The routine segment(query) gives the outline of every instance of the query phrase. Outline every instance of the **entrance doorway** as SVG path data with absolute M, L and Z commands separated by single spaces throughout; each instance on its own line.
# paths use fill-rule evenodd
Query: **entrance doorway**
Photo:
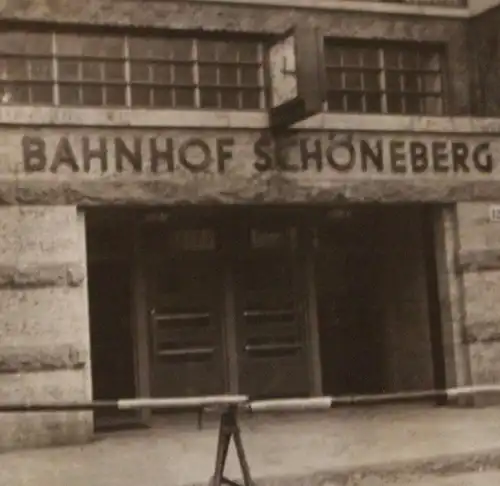
M 216 230 L 210 227 L 174 227 L 164 224 L 149 224 L 144 227 L 142 249 L 148 255 L 146 259 L 148 281 L 148 301 L 150 332 L 151 368 L 151 391 L 153 396 L 163 397 L 219 394 L 225 392 L 225 367 L 223 335 L 224 331 L 222 310 L 223 296 L 223 263 L 218 247 L 219 243 Z
M 332 395 L 380 393 L 422 390 L 444 385 L 438 381 L 442 345 L 436 317 L 437 291 L 430 286 L 435 270 L 427 257 L 434 253 L 432 235 L 423 236 L 426 218 L 423 207 L 360 206 L 341 209 L 245 209 L 96 210 L 88 216 L 89 289 L 94 397 L 98 399 L 138 396 L 187 396 L 242 392 L 256 398 L 303 396 L 320 393 Z
M 305 322 L 298 284 L 299 275 L 296 262 L 296 229 L 291 225 L 261 219 L 255 220 L 250 213 L 244 219 L 226 213 L 214 216 L 171 217 L 168 221 L 144 223 L 141 230 L 142 248 L 147 257 L 148 288 L 147 292 L 150 332 L 151 368 L 151 393 L 156 396 L 187 396 L 213 394 L 233 391 L 255 397 L 308 395 L 308 359 L 304 328 Z
M 87 218 L 88 285 L 89 303 L 93 397 L 98 400 L 110 400 L 136 397 L 135 375 L 134 346 L 132 327 L 132 261 L 130 257 L 131 241 L 127 236 L 129 230 L 126 221 L 117 219 L 106 213 L 99 213 L 97 218 Z M 112 410 L 100 410 L 95 413 L 95 424 L 97 429 L 127 423 L 135 420 L 136 413 Z
M 301 293 L 300 280 L 301 275 L 298 263 L 298 227 L 274 221 L 258 222 L 250 220 L 248 224 L 241 227 L 241 237 L 232 266 L 234 270 L 234 287 L 236 299 L 236 327 L 239 379 L 239 386 L 242 393 L 258 398 L 265 398 L 308 395 L 310 391 L 308 380 L 308 358 L 305 328 L 304 297 Z
M 442 342 L 436 343 L 436 329 L 440 324 L 431 318 L 434 303 L 437 299 L 437 291 L 429 285 L 431 273 L 436 271 L 428 262 L 428 256 L 434 252 L 433 241 L 424 239 L 425 208 L 415 206 L 373 207 L 350 207 L 344 210 L 331 212 L 317 227 L 315 250 L 316 270 L 316 290 L 318 297 L 318 313 L 323 389 L 324 394 L 341 395 L 374 394 L 429 390 L 444 385 L 436 382 L 436 368 L 443 365 L 434 351 L 442 349 Z

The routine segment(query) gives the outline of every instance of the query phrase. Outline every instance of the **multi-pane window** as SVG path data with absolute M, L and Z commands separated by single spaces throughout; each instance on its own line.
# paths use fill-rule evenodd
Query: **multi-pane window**
M 180 37 L 121 35 L 97 35 L 57 33 L 30 33 L 16 32 L 0 32 L 0 98 L 3 103 L 26 104 L 44 104 L 78 106 L 152 107 L 165 108 L 214 108 L 251 110 L 264 108 L 263 44 L 258 41 L 232 39 L 228 41 Z
M 328 86 L 328 110 L 336 112 L 349 112 L 442 115 L 444 110 L 443 75 L 443 59 L 441 50 L 431 48 L 421 44 L 417 46 L 407 45 L 370 46 L 348 45 L 331 42 L 325 44 Z

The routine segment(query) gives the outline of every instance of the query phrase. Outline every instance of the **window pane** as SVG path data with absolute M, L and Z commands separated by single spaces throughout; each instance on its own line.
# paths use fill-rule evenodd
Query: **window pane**
M 328 86 L 333 89 L 340 89 L 343 87 L 342 80 L 342 72 L 339 70 L 328 70 L 327 74 Z
M 406 95 L 404 98 L 405 112 L 408 114 L 420 114 L 421 112 L 421 97 L 417 95 Z
M 443 115 L 443 104 L 442 99 L 436 96 L 428 96 L 422 99 L 425 113 L 432 115 Z
M 82 101 L 84 105 L 102 106 L 104 103 L 103 91 L 103 87 L 99 85 L 83 85 L 81 89 L 82 89 Z
M 190 88 L 177 88 L 175 91 L 175 102 L 176 100 L 175 106 L 179 108 L 191 108 L 195 107 L 194 94 L 194 89 Z
M 427 92 L 434 92 L 439 93 L 442 89 L 441 74 L 429 74 L 421 76 L 422 82 L 422 91 Z
M 59 79 L 64 80 L 79 80 L 80 76 L 79 73 L 80 67 L 80 63 L 76 61 L 69 61 L 65 60 L 63 61 L 59 60 L 58 63 L 58 71 Z
M 29 88 L 27 84 L 12 84 L 10 85 L 4 85 L 1 98 L 3 102 L 7 103 L 18 104 L 26 104 L 30 103 L 30 95 Z
M 403 113 L 402 97 L 399 95 L 394 95 L 390 94 L 392 95 L 387 95 L 387 109 L 389 113 Z
M 217 57 L 217 43 L 212 41 L 201 40 L 203 41 L 198 41 L 197 45 L 198 51 L 198 60 L 203 61 L 215 61 Z
M 205 108 L 209 108 L 218 107 L 219 104 L 218 99 L 218 91 L 214 89 L 201 89 L 200 92 L 200 103 L 201 107 Z
M 238 84 L 238 68 L 231 66 L 224 66 L 219 69 L 219 84 L 227 86 L 234 86 Z
M 24 59 L 7 59 L 5 65 L 6 71 L 6 75 L 7 79 L 12 80 L 25 80 L 29 79 L 28 74 L 28 61 Z
M 240 71 L 241 80 L 241 84 L 247 86 L 259 86 L 259 66 L 247 66 L 241 68 Z
M 153 98 L 153 105 L 156 107 L 173 107 L 173 96 L 172 89 L 166 88 L 152 88 Z
M 244 90 L 241 94 L 241 108 L 246 109 L 253 110 L 261 108 L 260 103 L 260 90 Z
M 362 112 L 363 110 L 363 105 L 362 100 L 363 96 L 360 94 L 354 93 L 350 93 L 345 96 L 347 103 L 347 110 L 350 112 Z
M 419 90 L 419 77 L 415 74 L 405 74 L 402 78 L 403 84 L 403 88 L 405 91 L 418 92 Z
M 125 86 L 121 86 L 113 85 L 109 86 L 108 84 L 104 89 L 106 100 L 106 105 L 113 106 L 124 106 L 126 103 L 126 93 Z
M 366 110 L 367 113 L 378 113 L 382 112 L 382 98 L 381 94 L 369 94 L 365 96 Z
M 132 105 L 137 106 L 150 106 L 151 103 L 150 98 L 150 90 L 148 87 L 140 86 L 132 86 L 131 91 L 131 99 Z
M 419 63 L 421 70 L 428 70 L 439 71 L 441 68 L 440 56 L 439 53 L 427 53 L 423 52 L 419 54 L 420 61 Z
M 52 64 L 52 60 L 48 59 L 42 59 L 40 60 L 29 60 L 30 74 L 30 79 L 37 80 L 53 80 Z
M 368 72 L 370 73 L 365 73 L 363 74 L 364 82 L 364 86 L 367 91 L 379 91 L 381 88 L 380 77 L 379 73 L 374 72 L 376 73 Z
M 238 44 L 233 42 L 219 42 L 217 46 L 217 59 L 222 62 L 238 62 Z
M 53 88 L 52 84 L 48 83 L 41 84 L 35 84 L 31 85 L 31 95 L 33 103 L 48 104 L 53 104 Z
M 59 91 L 60 103 L 64 105 L 80 105 L 80 97 L 79 86 L 75 84 L 69 84 L 65 85 L 60 83 L 59 87 Z
M 125 65 L 123 61 L 119 61 L 115 62 L 111 61 L 107 61 L 103 63 L 104 69 L 104 80 L 110 82 L 117 81 L 121 81 L 125 82 Z
M 168 41 L 165 39 L 144 37 L 146 38 L 130 38 L 129 44 L 130 56 L 131 58 L 140 59 L 164 59 L 166 60 L 170 58 L 170 49 L 168 45 Z
M 200 85 L 211 85 L 213 86 L 217 84 L 217 67 L 210 65 L 199 65 L 199 81 Z
M 259 58 L 258 45 L 255 43 L 238 43 L 239 59 L 240 62 L 258 62 Z
M 132 62 L 130 66 L 131 74 L 131 80 L 139 82 L 145 82 L 149 81 L 150 77 L 150 68 L 149 64 L 142 62 Z
M 410 51 L 404 52 L 404 50 L 401 54 L 401 65 L 403 69 L 409 69 L 413 70 L 418 68 L 418 58 L 417 53 L 415 50 L 414 52 Z
M 236 90 L 222 89 L 221 92 L 221 108 L 232 109 L 239 109 L 239 104 L 238 93 Z
M 182 85 L 194 85 L 194 73 L 191 65 L 186 66 L 178 65 L 174 69 L 174 83 Z
M 154 82 L 159 84 L 163 84 L 167 85 L 173 83 L 173 78 L 172 74 L 173 70 L 170 64 L 156 64 L 152 66 L 153 83 Z
M 399 51 L 395 50 L 389 50 L 389 49 L 384 51 L 384 59 L 385 67 L 388 68 L 398 68 L 400 67 L 399 58 Z
M 362 50 L 350 48 L 345 50 L 342 55 L 343 61 L 343 66 L 348 67 L 354 67 L 361 66 L 362 58 Z
M 89 81 L 102 81 L 102 73 L 101 66 L 102 66 L 100 62 L 88 61 L 84 61 L 81 63 L 82 75 L 82 80 Z
M 376 49 L 364 49 L 361 51 L 362 61 L 362 66 L 370 68 L 380 68 L 380 60 L 379 51 Z
M 387 74 L 386 72 L 386 87 L 387 91 L 397 92 L 401 91 L 401 86 L 400 75 L 401 74 L 397 73 L 388 72 Z
M 344 95 L 339 91 L 330 91 L 328 94 L 327 101 L 329 110 L 339 112 L 344 111 L 343 105 L 343 101 Z
M 170 56 L 173 60 L 182 61 L 189 61 L 193 60 L 193 40 L 189 39 L 173 39 L 168 41 L 168 45 L 170 50 Z
M 341 64 L 341 52 L 339 49 L 329 48 L 326 51 L 326 62 L 328 66 L 340 66 Z
M 358 90 L 362 88 L 361 75 L 360 73 L 355 72 L 345 73 L 345 89 L 352 90 Z

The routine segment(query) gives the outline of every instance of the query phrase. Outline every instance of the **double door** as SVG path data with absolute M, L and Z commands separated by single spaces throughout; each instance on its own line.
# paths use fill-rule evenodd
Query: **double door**
M 186 225 L 164 224 L 150 232 L 145 241 L 157 240 L 157 244 L 145 249 L 149 256 L 148 271 L 148 292 L 150 335 L 151 377 L 151 391 L 154 396 L 188 396 L 235 392 L 247 394 L 253 397 L 295 396 L 309 394 L 305 312 L 301 292 L 296 228 L 285 226 L 277 227 L 236 223 L 232 225 Z

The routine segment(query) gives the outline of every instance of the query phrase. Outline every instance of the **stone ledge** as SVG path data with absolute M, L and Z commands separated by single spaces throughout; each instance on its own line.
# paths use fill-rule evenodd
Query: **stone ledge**
M 458 257 L 457 268 L 460 271 L 465 273 L 470 272 L 476 272 L 500 270 L 500 249 L 495 249 L 493 250 L 474 250 L 461 252 Z
M 4 265 L 0 265 L 0 289 L 21 289 L 30 288 L 61 287 L 65 286 L 72 287 L 78 287 L 82 285 L 85 280 L 86 271 L 83 265 L 75 263 L 55 263 L 53 264 L 32 264 L 24 266 Z
M 464 343 L 469 344 L 481 343 L 496 342 L 500 341 L 500 321 L 491 321 L 487 322 L 483 322 L 468 324 L 464 330 L 464 338 L 463 336 Z
M 449 203 L 463 201 L 489 201 L 498 199 L 500 191 L 500 180 L 455 181 L 440 178 L 428 179 L 340 179 L 321 184 L 307 179 L 301 180 L 275 172 L 270 174 L 231 176 L 224 178 L 214 177 L 171 180 L 159 177 L 135 179 L 131 177 L 102 180 L 96 179 L 80 179 L 76 175 L 73 180 L 58 178 L 47 180 L 26 178 L 0 181 L 0 204 L 9 205 L 21 204 L 98 206 L 103 205 L 158 205 L 181 204 L 249 204 L 294 203 L 397 202 L 432 202 Z
M 0 374 L 62 370 L 81 369 L 86 365 L 87 358 L 84 352 L 72 345 L 58 345 L 52 346 L 47 344 L 42 346 L 6 346 L 0 347 Z

